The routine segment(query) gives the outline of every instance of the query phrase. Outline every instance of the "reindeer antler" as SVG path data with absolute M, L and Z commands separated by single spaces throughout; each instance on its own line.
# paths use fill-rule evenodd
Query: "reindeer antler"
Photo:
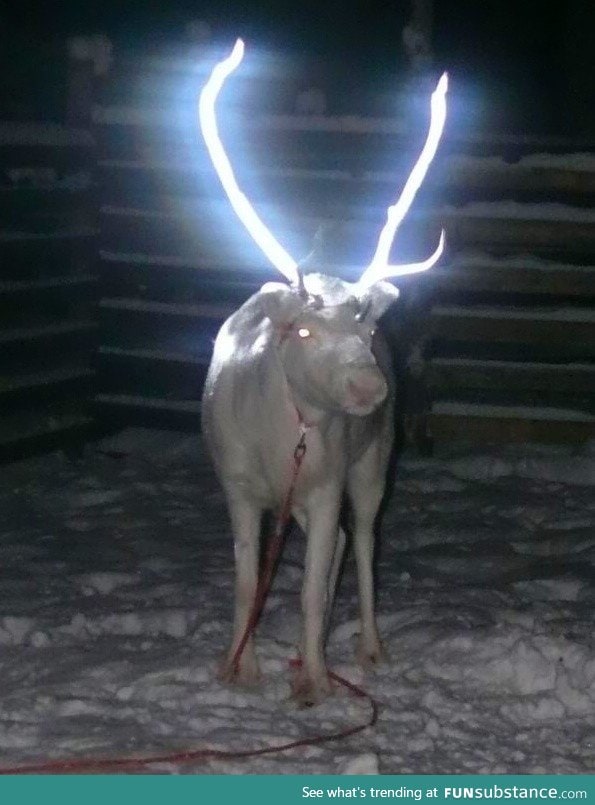
M 238 67 L 244 55 L 244 44 L 241 39 L 237 39 L 231 54 L 216 65 L 201 93 L 199 103 L 199 120 L 202 133 L 210 156 L 220 180 L 234 210 L 254 240 L 273 265 L 295 286 L 301 294 L 305 293 L 303 277 L 297 263 L 281 245 L 267 228 L 248 199 L 238 186 L 231 164 L 226 154 L 219 136 L 215 112 L 215 103 L 226 78 Z M 396 277 L 428 270 L 437 262 L 444 249 L 445 236 L 442 230 L 438 247 L 430 257 L 422 262 L 398 265 L 388 265 L 389 254 L 398 227 L 409 209 L 433 159 L 442 134 L 446 115 L 446 95 L 448 84 L 447 74 L 443 73 L 431 98 L 431 122 L 426 142 L 397 202 L 387 209 L 387 221 L 380 234 L 376 251 L 371 263 L 361 276 L 358 285 L 364 288 L 383 278 Z
M 387 209 L 387 221 L 380 234 L 375 254 L 370 264 L 361 277 L 358 284 L 363 287 L 385 278 L 401 276 L 427 270 L 435 264 L 443 252 L 445 240 L 445 233 L 442 229 L 438 246 L 432 255 L 424 261 L 417 263 L 394 265 L 389 264 L 389 254 L 398 228 L 408 211 L 435 155 L 443 130 L 446 117 L 446 94 L 448 87 L 448 76 L 445 72 L 441 77 L 431 97 L 431 119 L 427 138 L 421 153 L 396 203 Z
M 300 280 L 296 262 L 281 245 L 267 228 L 248 199 L 238 186 L 231 164 L 226 154 L 219 136 L 215 112 L 215 103 L 226 78 L 235 70 L 242 60 L 244 52 L 244 42 L 238 38 L 230 55 L 215 66 L 209 79 L 201 93 L 199 103 L 199 120 L 203 136 L 213 164 L 226 193 L 234 210 L 254 240 L 274 266 L 293 284 L 300 285 Z

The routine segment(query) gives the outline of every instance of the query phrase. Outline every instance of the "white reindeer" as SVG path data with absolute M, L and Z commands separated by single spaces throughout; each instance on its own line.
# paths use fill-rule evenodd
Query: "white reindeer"
M 444 73 L 431 99 L 432 116 L 426 143 L 397 203 L 391 206 L 372 261 L 356 284 L 318 273 L 303 275 L 297 263 L 272 236 L 238 185 L 216 129 L 215 102 L 226 78 L 241 63 L 244 43 L 238 39 L 230 56 L 216 66 L 201 94 L 199 108 L 200 125 L 210 156 L 233 208 L 269 260 L 290 283 L 267 283 L 228 318 L 219 331 L 206 381 L 202 405 L 202 430 L 227 499 L 234 539 L 236 572 L 235 615 L 232 642 L 221 672 L 225 679 L 246 684 L 256 683 L 260 673 L 251 637 L 237 666 L 232 661 L 249 619 L 257 585 L 262 512 L 278 512 L 291 481 L 293 448 L 306 428 L 307 452 L 294 490 L 292 514 L 308 537 L 302 593 L 303 627 L 300 647 L 302 662 L 293 693 L 305 705 L 320 701 L 330 690 L 324 655 L 325 620 L 332 602 L 346 539 L 338 520 L 345 491 L 353 510 L 353 541 L 358 573 L 361 626 L 358 656 L 363 665 L 376 664 L 383 655 L 374 615 L 373 575 L 374 523 L 383 493 L 392 438 L 394 383 L 387 347 L 374 325 L 398 295 L 398 290 L 382 279 L 427 270 L 437 262 L 444 248 L 444 232 L 434 253 L 423 262 L 406 265 L 389 265 L 389 254 L 396 230 L 411 204 L 437 148 L 445 121 L 447 78 Z

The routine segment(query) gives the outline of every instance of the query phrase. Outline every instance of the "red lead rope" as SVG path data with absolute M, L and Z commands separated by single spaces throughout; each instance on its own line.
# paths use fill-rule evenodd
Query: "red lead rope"
M 223 750 L 207 748 L 142 756 L 118 758 L 84 758 L 57 760 L 11 767 L 0 767 L 0 775 L 102 773 L 139 770 L 157 764 L 182 764 L 208 760 L 240 759 L 278 753 L 305 746 L 322 744 L 347 738 L 375 725 L 378 717 L 378 704 L 364 689 L 329 670 L 329 677 L 358 697 L 367 699 L 370 706 L 370 715 L 366 722 L 324 735 L 317 735 L 259 749 L 237 750 Z M 291 515 L 293 494 L 299 473 L 306 451 L 306 430 L 300 416 L 301 437 L 294 451 L 294 465 L 291 481 L 283 506 L 277 519 L 275 530 L 267 548 L 263 570 L 260 576 L 251 613 L 244 633 L 232 660 L 233 669 L 237 672 L 242 654 L 249 638 L 256 628 L 270 588 L 283 545 L 283 535 Z M 301 659 L 291 660 L 290 667 L 300 667 Z

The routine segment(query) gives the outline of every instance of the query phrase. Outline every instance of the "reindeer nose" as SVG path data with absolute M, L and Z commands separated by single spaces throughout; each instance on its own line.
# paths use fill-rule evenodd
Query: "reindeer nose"
M 350 373 L 346 383 L 347 401 L 348 408 L 362 409 L 361 414 L 369 413 L 385 399 L 388 391 L 386 381 L 379 370 L 373 367 L 365 367 Z

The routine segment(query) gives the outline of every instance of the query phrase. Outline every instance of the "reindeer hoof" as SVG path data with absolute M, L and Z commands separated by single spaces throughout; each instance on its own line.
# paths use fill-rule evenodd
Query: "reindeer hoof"
M 389 660 L 380 640 L 376 639 L 367 644 L 362 640 L 359 642 L 356 653 L 358 663 L 365 671 L 369 671 L 373 670 L 379 666 L 384 664 Z
M 331 684 L 326 671 L 322 674 L 318 675 L 314 678 L 308 676 L 300 669 L 298 674 L 292 685 L 292 696 L 299 706 L 304 707 L 311 707 L 319 704 L 327 698 L 331 692 Z
M 233 662 L 233 655 L 226 656 L 219 669 L 217 676 L 220 682 L 228 685 L 232 685 L 247 688 L 257 688 L 261 681 L 261 675 L 257 660 L 253 653 L 245 653 L 242 657 L 238 668 L 234 667 Z

